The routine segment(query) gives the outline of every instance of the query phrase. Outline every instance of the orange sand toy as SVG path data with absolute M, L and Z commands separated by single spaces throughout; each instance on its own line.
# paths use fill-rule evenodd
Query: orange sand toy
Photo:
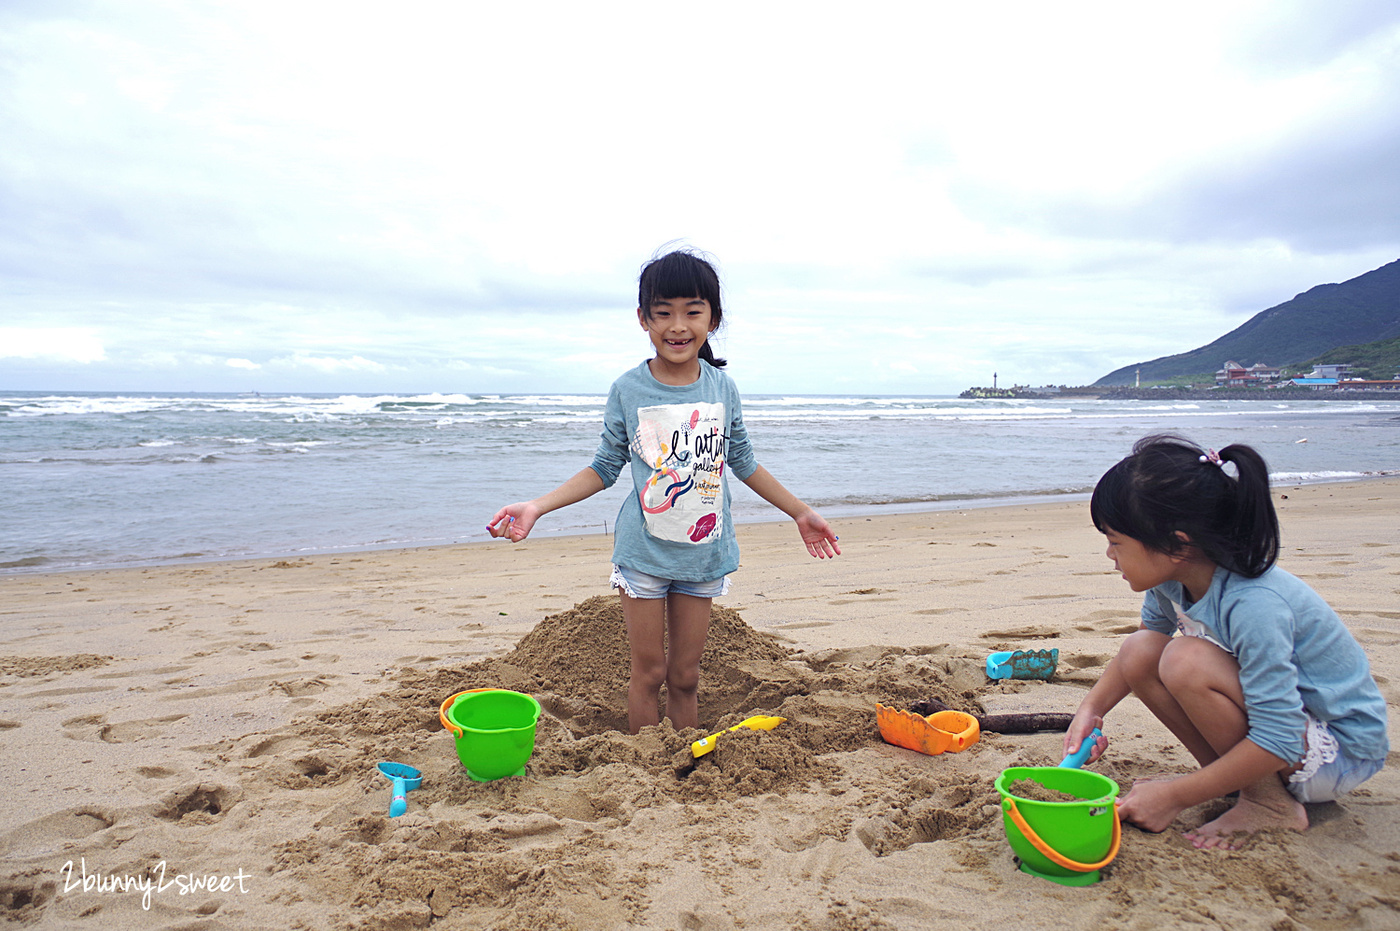
M 980 738 L 980 725 L 976 718 L 966 713 L 950 710 L 941 711 L 925 716 L 885 706 L 877 702 L 877 723 L 882 737 L 886 742 L 922 753 L 933 755 L 949 752 L 959 752 L 974 744 Z

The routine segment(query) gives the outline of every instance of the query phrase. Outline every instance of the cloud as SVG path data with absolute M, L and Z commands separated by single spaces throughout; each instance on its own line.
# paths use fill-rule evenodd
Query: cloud
M 1250 29 L 1241 31 L 1232 44 L 1248 66 L 1269 74 L 1306 72 L 1329 64 L 1357 45 L 1364 44 L 1393 30 L 1400 21 L 1400 7 L 1370 0 L 1332 0 L 1326 6 L 1326 15 L 1318 15 L 1318 7 L 1309 0 L 1270 0 L 1259 12 Z
M 106 358 L 105 348 L 92 327 L 22 327 L 2 326 L 0 330 L 0 357 L 32 360 L 37 359 L 90 365 Z
M 46 384 L 247 387 L 323 390 L 598 390 L 647 351 L 631 318 L 638 267 L 658 246 L 679 237 L 718 256 L 731 318 L 722 347 L 752 390 L 954 393 L 987 367 L 1016 368 L 1016 382 L 1087 382 L 1126 363 L 1200 345 L 1310 285 L 1361 275 L 1399 253 L 1400 82 L 1393 5 L 1342 0 L 1325 6 L 1294 0 L 1183 0 L 1166 16 L 1157 8 L 1095 0 L 1074 6 L 895 3 L 836 15 L 785 3 L 708 8 L 706 18 L 651 6 L 414 4 L 383 18 L 358 5 L 166 2 L 120 5 L 9 3 L 0 15 L 0 293 L 9 326 L 85 332 L 85 360 L 35 356 L 14 377 Z M 655 36 L 683 35 L 695 59 L 657 61 Z M 1143 323 L 1170 317 L 1172 334 Z
M 319 373 L 328 374 L 365 372 L 370 373 L 382 373 L 386 371 L 386 366 L 358 355 L 348 358 L 319 357 L 306 355 L 295 355 L 290 357 L 282 357 L 271 360 L 270 365 L 291 368 L 306 368 Z

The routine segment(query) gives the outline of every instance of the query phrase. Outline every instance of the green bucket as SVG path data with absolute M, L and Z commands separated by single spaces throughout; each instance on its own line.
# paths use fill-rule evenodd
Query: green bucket
M 482 782 L 523 774 L 525 764 L 533 753 L 537 723 L 543 708 L 535 698 L 527 694 L 501 689 L 480 689 L 457 694 L 444 703 L 442 717 L 444 725 L 454 737 L 457 754 L 471 779 Z
M 1003 771 L 994 784 L 1002 799 L 1003 821 L 1006 835 L 1022 871 L 1067 886 L 1085 886 L 1100 880 L 1100 871 L 1117 856 L 1120 839 L 1120 826 L 1115 803 L 1120 787 L 1112 780 L 1096 772 L 1062 767 L 1014 767 Z M 1011 792 L 1012 784 L 1029 779 L 1044 787 L 1075 797 L 1075 801 L 1046 801 L 1024 798 Z

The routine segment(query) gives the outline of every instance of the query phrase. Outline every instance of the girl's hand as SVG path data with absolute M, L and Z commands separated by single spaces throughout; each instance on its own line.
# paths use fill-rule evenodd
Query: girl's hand
M 542 512 L 530 502 L 520 502 L 501 508 L 487 525 L 487 530 L 493 538 L 506 537 L 512 542 L 520 542 L 526 538 Z
M 1175 800 L 1174 780 L 1170 779 L 1136 780 L 1128 794 L 1118 801 L 1117 810 L 1121 820 L 1134 824 L 1146 831 L 1158 833 L 1167 829 L 1175 818 L 1185 807 Z
M 810 509 L 795 519 L 804 543 L 812 556 L 823 559 L 840 555 L 839 538 L 834 534 L 826 521 L 814 510 Z
M 1096 745 L 1085 762 L 1092 762 L 1102 756 L 1108 745 L 1109 739 L 1101 734 L 1096 738 L 1089 735 L 1096 728 L 1102 730 L 1104 721 L 1102 716 L 1084 712 L 1078 712 L 1067 729 L 1063 745 L 1064 755 L 1068 756 L 1079 750 L 1084 740 L 1092 740 Z

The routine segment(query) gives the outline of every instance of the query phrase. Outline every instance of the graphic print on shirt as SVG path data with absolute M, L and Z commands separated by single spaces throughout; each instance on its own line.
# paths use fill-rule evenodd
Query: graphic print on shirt
M 1215 645 L 1233 656 L 1234 654 L 1219 641 L 1208 627 L 1201 622 L 1191 617 L 1182 606 L 1173 600 L 1167 599 L 1175 611 L 1177 628 L 1185 636 L 1203 639 Z
M 725 406 L 721 403 L 698 402 L 644 407 L 638 410 L 638 423 L 631 450 L 651 468 L 651 474 L 638 496 L 647 529 L 652 536 L 670 541 L 699 544 L 718 540 L 721 534 L 722 481 L 727 443 Z

